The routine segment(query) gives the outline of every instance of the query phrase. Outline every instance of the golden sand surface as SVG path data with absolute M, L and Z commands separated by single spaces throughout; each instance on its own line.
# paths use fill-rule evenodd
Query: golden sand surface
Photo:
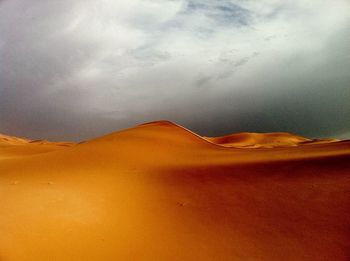
M 350 141 L 324 140 L 312 140 L 288 133 L 271 133 L 267 134 L 243 133 L 214 138 L 202 137 L 170 122 L 162 121 L 142 125 L 78 144 L 62 142 L 34 141 L 0 135 L 0 261 L 92 260 L 207 261 L 264 260 L 268 261 L 293 260 L 309 261 L 350 260 Z

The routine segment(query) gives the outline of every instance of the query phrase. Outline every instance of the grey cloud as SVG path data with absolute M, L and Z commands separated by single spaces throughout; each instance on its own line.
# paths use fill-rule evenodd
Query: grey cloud
M 0 15 L 0 132 L 34 138 L 82 140 L 147 121 L 166 119 L 178 122 L 204 135 L 217 135 L 238 131 L 290 131 L 309 136 L 345 136 L 350 130 L 349 115 L 349 69 L 350 15 L 346 8 L 350 5 L 344 0 L 337 0 L 337 5 L 332 1 L 315 1 L 312 7 L 304 0 L 290 2 L 280 1 L 230 1 L 226 0 L 212 1 L 148 1 L 144 0 L 122 1 L 63 0 L 43 1 L 6 0 L 1 2 Z
M 242 7 L 230 1 L 223 0 L 215 1 L 207 1 L 189 0 L 187 6 L 186 13 L 200 12 L 214 20 L 228 26 L 230 25 L 245 26 L 252 22 L 252 14 L 249 10 Z
M 154 65 L 160 62 L 163 62 L 168 60 L 171 59 L 171 54 L 168 52 L 160 50 L 157 50 L 152 47 L 153 46 L 149 44 L 140 47 L 136 49 L 128 51 L 128 55 L 129 54 L 138 60 L 147 64 L 145 65 Z
M 196 83 L 194 83 L 197 88 L 198 88 L 208 87 L 208 85 L 212 79 L 212 77 L 210 76 L 202 76 L 198 78 L 195 82 Z
M 228 67 L 227 69 L 220 73 L 217 77 L 217 79 L 224 79 L 230 77 L 239 70 L 239 68 L 244 66 L 252 59 L 260 54 L 259 52 L 253 52 L 251 55 L 237 59 L 238 60 L 234 59 L 230 60 L 231 59 L 221 59 L 221 61 L 226 65 L 222 67 Z

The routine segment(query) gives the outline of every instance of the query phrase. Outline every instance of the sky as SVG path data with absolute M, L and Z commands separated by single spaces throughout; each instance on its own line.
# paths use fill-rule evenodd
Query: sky
M 286 131 L 313 138 L 330 137 L 350 139 L 350 0 L 121 0 L 0 0 L 0 133 L 37 139 L 64 140 L 84 140 L 146 122 L 158 120 L 170 120 L 186 127 L 202 135 L 215 136 L 244 131 L 255 132 Z

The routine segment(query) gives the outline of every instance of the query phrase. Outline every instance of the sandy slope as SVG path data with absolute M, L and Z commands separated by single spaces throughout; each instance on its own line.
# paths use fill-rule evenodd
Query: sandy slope
M 240 134 L 228 136 L 236 138 L 224 142 L 221 138 L 213 139 L 203 138 L 169 122 L 155 122 L 118 132 L 77 145 L 20 140 L 7 144 L 0 140 L 0 260 L 228 260 L 350 260 L 350 142 L 312 142 L 301 137 L 288 134 L 276 134 L 278 139 L 272 135 Z M 244 142 L 249 147 L 260 148 L 239 148 Z

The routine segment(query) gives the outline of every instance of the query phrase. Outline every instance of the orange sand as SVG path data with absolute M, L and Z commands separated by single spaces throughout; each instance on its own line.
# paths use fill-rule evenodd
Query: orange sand
M 118 132 L 80 144 L 64 143 L 37 142 L 0 135 L 0 261 L 65 260 L 172 260 L 176 261 L 211 260 L 306 260 L 350 260 L 350 141 L 337 141 L 333 140 L 313 141 L 287 133 L 257 134 L 242 133 L 216 138 L 204 138 L 170 122 L 154 122 Z

